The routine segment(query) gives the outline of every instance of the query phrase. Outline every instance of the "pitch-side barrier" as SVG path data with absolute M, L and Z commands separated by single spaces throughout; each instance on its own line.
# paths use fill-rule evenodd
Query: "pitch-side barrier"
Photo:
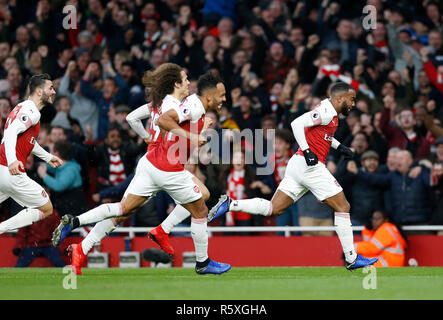
M 290 237 L 292 232 L 300 232 L 331 231 L 335 231 L 334 226 L 261 226 L 241 227 L 237 227 L 208 227 L 208 232 L 209 236 L 216 232 L 226 233 L 251 232 L 283 232 L 286 237 Z M 403 231 L 443 231 L 443 225 L 409 225 L 407 226 L 402 226 Z M 118 227 L 112 232 L 128 233 L 129 237 L 134 237 L 136 233 L 146 233 L 152 229 L 151 227 Z M 176 227 L 172 229 L 171 233 L 191 233 L 191 227 Z M 362 231 L 364 227 L 362 226 L 353 226 L 353 231 Z

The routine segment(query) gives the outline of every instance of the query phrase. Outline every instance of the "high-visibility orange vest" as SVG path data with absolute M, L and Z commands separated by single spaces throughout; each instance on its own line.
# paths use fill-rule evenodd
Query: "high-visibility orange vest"
M 407 246 L 405 239 L 403 238 L 395 225 L 386 221 L 376 230 L 369 230 L 365 227 L 362 233 L 363 241 L 356 243 L 355 247 L 357 253 L 369 258 L 376 257 L 380 259 L 373 265 L 376 267 L 395 267 L 404 266 L 405 254 L 405 250 Z

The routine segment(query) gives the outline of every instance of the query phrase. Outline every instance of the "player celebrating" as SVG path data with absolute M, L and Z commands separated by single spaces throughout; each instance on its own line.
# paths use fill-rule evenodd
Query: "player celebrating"
M 355 104 L 356 90 L 346 83 L 337 83 L 331 87 L 331 97 L 322 101 L 317 107 L 294 120 L 291 124 L 299 149 L 289 160 L 285 175 L 271 201 L 259 198 L 240 200 L 232 200 L 226 195 L 221 196 L 219 202 L 209 211 L 208 222 L 229 211 L 240 211 L 267 216 L 273 215 L 277 216 L 281 214 L 291 205 L 301 197 L 309 190 L 320 200 L 333 209 L 335 213 L 334 221 L 335 229 L 342 246 L 346 263 L 346 268 L 350 270 L 367 266 L 374 264 L 378 258 L 368 259 L 356 253 L 353 243 L 353 235 L 350 217 L 350 206 L 344 195 L 343 190 L 336 180 L 324 165 L 331 146 L 341 152 L 347 157 L 353 157 L 353 152 L 348 148 L 337 141 L 333 136 L 338 126 L 338 113 L 346 116 Z
M 189 82 L 185 71 L 178 65 L 171 63 L 166 63 L 159 66 L 155 71 L 147 71 L 142 79 L 146 89 L 146 95 L 151 102 L 140 107 L 128 114 L 127 121 L 138 135 L 143 138 L 148 145 L 147 153 L 156 146 L 162 139 L 162 135 L 159 134 L 160 130 L 155 122 L 161 114 L 162 109 L 166 111 L 171 108 L 179 105 L 181 100 L 185 98 L 188 94 Z M 75 273 L 81 275 L 81 266 L 87 254 L 96 242 L 101 240 L 114 230 L 117 225 L 126 220 L 141 206 L 148 200 L 148 198 L 131 193 L 129 186 L 122 200 L 122 204 L 129 214 L 110 219 L 106 219 L 97 223 L 80 244 L 74 244 L 68 248 L 69 252 L 72 257 L 72 267 Z M 56 246 L 74 229 L 83 223 L 79 219 L 70 215 L 66 215 L 62 217 L 60 225 L 56 229 L 53 234 L 53 245 Z M 186 217 L 191 214 L 185 209 L 178 205 L 170 214 L 167 219 L 173 219 L 173 217 L 184 215 Z M 104 204 L 87 212 L 87 214 L 94 215 L 100 215 L 109 208 L 109 204 Z M 148 133 L 145 129 L 141 120 L 151 117 L 151 124 Z M 173 254 L 173 250 L 168 247 L 167 237 L 162 243 L 166 252 Z M 196 177 L 195 179 L 197 184 L 202 184 Z M 139 183 L 142 183 L 143 178 L 139 178 Z M 110 204 L 112 210 L 115 204 Z
M 0 224 L 0 234 L 28 226 L 49 216 L 53 211 L 52 203 L 43 188 L 26 174 L 24 165 L 30 153 L 42 159 L 54 168 L 61 166 L 64 161 L 44 150 L 37 142 L 40 126 L 40 111 L 46 106 L 54 102 L 56 94 L 50 77 L 47 73 L 31 76 L 28 86 L 29 98 L 18 104 L 10 113 L 6 121 L 4 135 L 0 147 L 0 203 L 11 197 L 18 203 L 26 208 L 7 220 Z
M 127 203 L 129 196 L 133 199 L 138 199 L 138 207 L 154 195 L 156 191 L 163 189 L 170 193 L 170 194 L 178 204 L 174 210 L 162 224 L 170 220 L 168 224 L 171 228 L 188 216 L 194 211 L 196 216 L 199 212 L 193 207 L 195 202 L 202 202 L 207 214 L 207 209 L 203 201 L 208 198 L 209 192 L 199 180 L 183 168 L 180 172 L 172 172 L 162 176 L 162 172 L 153 166 L 148 159 L 153 154 L 158 155 L 154 158 L 161 162 L 168 161 L 167 154 L 169 147 L 174 146 L 177 142 L 175 138 L 166 140 L 160 133 L 160 127 L 154 130 L 152 139 L 160 139 L 153 148 L 152 141 L 148 153 L 140 160 L 136 170 L 136 174 L 125 194 L 124 199 L 121 203 L 102 205 L 76 218 L 70 219 L 69 223 L 59 226 L 60 234 L 66 234 L 80 225 L 93 223 L 107 218 L 116 217 L 121 220 L 132 213 L 134 207 L 129 206 L 135 201 Z M 201 131 L 205 109 L 202 104 L 206 104 L 207 108 L 217 108 L 224 99 L 224 91 L 218 96 L 212 97 L 217 92 L 212 92 L 207 97 L 202 95 L 200 105 L 194 103 L 196 98 L 184 103 L 181 108 L 171 104 L 172 113 L 177 115 L 182 109 L 190 112 L 197 107 L 202 107 L 196 111 L 201 114 L 197 121 Z M 117 224 L 108 222 L 106 227 L 104 221 L 95 226 L 103 225 L 99 237 L 92 238 L 86 251 L 84 247 L 85 241 L 89 236 L 83 241 L 81 246 L 75 244 L 71 248 L 73 258 L 72 265 L 77 274 L 81 274 L 80 267 L 87 251 L 97 241 L 101 240 Z M 216 263 L 207 257 L 207 232 L 206 234 L 206 248 L 202 248 L 206 255 L 204 262 L 197 263 L 196 272 L 201 273 L 223 273 L 230 269 L 229 265 Z M 168 252 L 167 235 L 154 234 L 154 238 L 164 250 Z M 166 151 L 166 156 L 163 160 L 161 153 L 154 152 L 159 148 Z M 197 135 L 196 141 L 203 142 L 203 138 Z M 196 248 L 202 247 L 194 238 Z M 184 79 L 187 84 L 186 74 L 182 71 Z M 206 196 L 201 196 L 200 187 Z M 163 103 L 162 112 L 166 111 Z M 196 134 L 190 133 L 191 138 Z M 169 251 L 174 250 L 169 246 Z M 191 122 L 187 122 L 189 128 Z M 190 205 L 185 201 L 191 201 Z M 153 115 L 154 120 L 158 117 Z M 162 116 L 157 120 L 161 121 Z M 198 114 L 193 111 L 193 115 Z M 183 186 L 184 181 L 187 185 Z M 183 132 L 178 130 L 179 134 Z M 208 89 L 202 86 L 203 89 Z

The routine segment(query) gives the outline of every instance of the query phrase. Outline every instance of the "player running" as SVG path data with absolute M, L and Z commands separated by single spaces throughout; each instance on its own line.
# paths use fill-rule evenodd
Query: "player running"
M 179 105 L 181 101 L 188 95 L 189 82 L 185 71 L 178 65 L 171 63 L 166 63 L 159 66 L 155 71 L 148 71 L 145 73 L 142 81 L 145 87 L 147 97 L 150 103 L 143 105 L 130 113 L 127 117 L 127 121 L 137 134 L 144 139 L 148 146 L 147 152 L 154 148 L 162 139 L 162 135 L 158 134 L 160 130 L 155 123 L 162 111 Z M 129 213 L 126 215 L 104 220 L 97 223 L 80 244 L 75 244 L 68 247 L 68 253 L 72 258 L 72 267 L 75 273 L 80 275 L 83 261 L 95 243 L 100 241 L 114 230 L 118 224 L 128 219 L 139 207 L 144 205 L 148 199 L 134 194 L 131 194 L 128 187 L 123 197 L 122 202 Z M 71 215 L 66 215 L 62 217 L 60 224 L 53 233 L 53 245 L 56 246 L 74 229 L 81 224 L 78 218 Z M 91 214 L 100 214 L 103 210 L 107 210 L 108 206 L 104 204 L 94 209 L 87 212 Z M 146 132 L 141 120 L 151 117 L 150 129 Z M 181 214 L 180 205 L 176 207 L 167 218 L 175 216 L 177 211 Z M 196 177 L 197 183 L 201 183 Z
M 25 208 L 9 219 L 0 224 L 0 234 L 28 226 L 51 215 L 53 211 L 52 203 L 44 189 L 37 183 L 27 176 L 24 165 L 30 153 L 42 159 L 55 169 L 63 164 L 63 160 L 47 152 L 37 143 L 40 127 L 41 110 L 46 106 L 54 102 L 56 95 L 50 76 L 45 74 L 31 76 L 28 86 L 29 98 L 18 104 L 10 113 L 6 121 L 4 135 L 0 147 L 0 203 L 10 197 Z
M 271 201 L 259 198 L 240 200 L 232 200 L 226 195 L 222 195 L 219 201 L 210 211 L 208 217 L 209 222 L 215 219 L 228 211 L 239 211 L 266 216 L 277 216 L 283 213 L 286 209 L 300 198 L 309 190 L 321 201 L 333 209 L 335 213 L 334 221 L 335 229 L 343 249 L 347 269 L 351 270 L 371 265 L 377 262 L 377 258 L 368 259 L 356 253 L 353 243 L 353 235 L 350 217 L 350 206 L 344 195 L 342 188 L 325 166 L 327 156 L 331 146 L 339 151 L 349 158 L 353 157 L 353 152 L 336 140 L 333 136 L 338 126 L 338 114 L 346 116 L 355 104 L 356 90 L 346 83 L 338 83 L 332 86 L 330 98 L 322 101 L 317 107 L 294 120 L 291 124 L 299 149 L 291 158 L 288 163 L 285 175 Z
M 199 180 L 187 171 L 183 170 L 174 174 L 164 175 L 162 179 L 158 173 L 148 160 L 151 153 L 158 148 L 167 146 L 173 139 L 166 143 L 159 129 L 153 120 L 154 128 L 148 153 L 140 160 L 136 170 L 136 174 L 126 192 L 121 204 L 102 205 L 76 218 L 69 219 L 67 223 L 61 224 L 54 233 L 55 245 L 61 241 L 70 231 L 81 225 L 88 224 L 112 217 L 119 217 L 115 219 L 111 219 L 100 222 L 96 226 L 80 245 L 74 245 L 70 247 L 72 255 L 72 265 L 75 272 L 81 275 L 81 265 L 87 253 L 95 242 L 99 241 L 111 231 L 120 222 L 133 212 L 126 202 L 129 197 L 139 199 L 137 208 L 151 198 L 159 190 L 167 190 L 178 204 L 162 225 L 169 220 L 168 224 L 171 228 L 191 214 L 192 204 L 182 204 L 186 201 L 194 201 L 185 198 L 190 194 L 189 189 L 192 188 L 192 192 L 197 193 L 203 203 L 209 196 L 209 191 Z M 196 272 L 201 273 L 222 273 L 228 271 L 231 266 L 214 262 L 207 257 L 207 240 L 206 242 L 206 264 L 202 268 L 197 261 Z M 154 239 L 165 250 L 173 251 L 167 240 L 167 232 L 161 235 L 155 234 Z M 164 113 L 168 109 L 173 109 L 175 114 L 181 110 L 176 103 L 166 110 L 164 101 L 161 108 Z M 181 72 L 186 84 L 186 95 L 188 82 L 184 71 Z M 94 236 L 89 236 L 98 225 L 99 229 Z M 156 115 L 151 115 L 152 119 L 161 118 Z M 198 120 L 203 120 L 203 113 Z M 160 226 L 155 229 L 163 230 Z M 187 183 L 187 186 L 183 186 L 183 182 Z M 162 81 L 156 81 L 157 85 Z M 136 117 L 142 117 L 141 113 Z M 158 142 L 153 145 L 154 140 Z M 188 102 L 182 105 L 189 105 Z M 200 136 L 200 141 L 204 140 Z M 196 248 L 200 245 L 196 243 Z M 144 135 L 141 131 L 139 134 Z

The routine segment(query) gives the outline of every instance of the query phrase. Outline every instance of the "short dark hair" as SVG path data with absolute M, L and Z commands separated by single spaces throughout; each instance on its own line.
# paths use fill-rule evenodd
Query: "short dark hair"
M 198 96 L 202 96 L 204 92 L 205 91 L 209 89 L 215 89 L 218 83 L 223 83 L 223 80 L 217 75 L 211 72 L 207 72 L 199 77 L 197 85 Z
M 126 61 L 122 63 L 121 66 L 121 67 L 126 66 L 130 67 L 132 71 L 134 68 L 133 63 L 129 61 Z
M 112 131 L 117 130 L 121 136 L 122 134 L 122 130 L 123 130 L 121 126 L 121 125 L 116 122 L 113 122 L 109 124 L 107 132 L 108 134 Z
M 338 82 L 331 87 L 330 92 L 331 96 L 335 96 L 335 95 L 343 93 L 347 93 L 349 91 L 355 91 L 355 88 L 354 88 L 350 85 L 344 82 Z
M 52 80 L 49 74 L 45 73 L 44 74 L 40 74 L 34 75 L 30 78 L 28 86 L 29 90 L 29 95 L 31 95 L 35 92 L 36 88 L 43 88 L 43 85 L 44 87 L 46 81 L 50 81 Z
M 70 141 L 66 140 L 60 140 L 54 143 L 54 151 L 58 152 L 61 158 L 68 161 L 72 159 L 72 144 Z

